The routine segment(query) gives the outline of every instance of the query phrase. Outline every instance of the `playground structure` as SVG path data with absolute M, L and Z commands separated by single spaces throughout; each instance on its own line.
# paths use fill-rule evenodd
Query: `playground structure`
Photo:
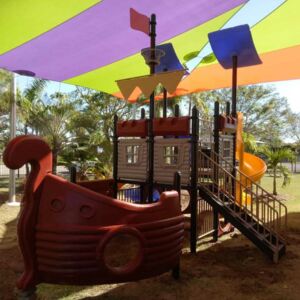
M 18 284 L 21 290 L 31 290 L 40 282 L 75 284 L 89 284 L 121 282 L 142 279 L 172 270 L 175 278 L 179 277 L 179 263 L 185 228 L 189 231 L 191 253 L 196 253 L 198 239 L 211 233 L 216 241 L 219 233 L 219 215 L 238 229 L 275 262 L 285 253 L 286 245 L 284 234 L 287 212 L 284 205 L 257 184 L 266 169 L 264 162 L 257 157 L 244 152 L 242 140 L 242 115 L 236 112 L 237 69 L 241 60 L 242 66 L 260 62 L 255 52 L 244 60 L 243 51 L 219 55 L 218 40 L 214 48 L 213 35 L 211 42 L 218 60 L 228 68 L 228 56 L 233 70 L 232 106 L 227 102 L 226 113 L 220 113 L 219 102 L 215 102 L 213 121 L 199 119 L 199 111 L 193 107 L 192 116 L 180 116 L 177 109 L 174 117 L 166 117 L 166 93 L 164 93 L 164 118 L 154 118 L 154 94 L 147 84 L 147 77 L 137 78 L 139 82 L 143 81 L 150 95 L 150 111 L 148 120 L 142 110 L 140 120 L 114 120 L 113 153 L 113 179 L 78 183 L 73 173 L 71 183 L 51 174 L 51 150 L 41 139 L 30 136 L 20 136 L 9 143 L 4 154 L 4 162 L 9 168 L 16 169 L 28 162 L 33 166 L 26 185 L 18 232 L 22 252 L 25 264 L 25 271 Z M 138 245 L 136 255 L 121 267 L 111 266 L 106 258 L 108 244 L 119 235 L 128 235 L 135 239 Z M 157 63 L 155 37 L 156 16 L 152 14 L 150 23 L 151 51 L 144 51 L 150 70 L 149 79 L 153 81 Z M 166 83 L 174 88 L 174 82 L 169 81 L 169 76 L 176 74 L 176 81 L 183 76 L 184 70 L 170 70 L 162 70 Z M 207 229 L 199 228 L 203 214 L 208 211 L 213 213 L 213 221 Z M 180 209 L 181 188 L 189 192 L 189 203 L 184 209 Z M 130 189 L 120 188 L 120 184 L 132 184 Z M 159 202 L 154 196 L 156 190 L 160 193 Z M 243 39 L 248 28 L 242 27 Z M 124 84 L 129 83 L 132 90 L 132 78 Z M 255 47 L 247 42 L 247 48 Z M 235 164 L 239 160 L 239 169 Z M 225 34 L 231 36 L 232 31 Z
M 183 211 L 190 223 L 185 227 L 190 229 L 190 246 L 191 252 L 196 252 L 197 241 L 201 230 L 200 238 L 213 233 L 216 241 L 219 231 L 219 214 L 235 226 L 270 257 L 275 261 L 285 252 L 285 241 L 281 234 L 286 224 L 286 207 L 273 196 L 259 186 L 258 182 L 266 170 L 266 165 L 261 159 L 251 154 L 244 152 L 241 138 L 242 128 L 242 115 L 238 112 L 238 119 L 233 118 L 229 115 L 219 114 L 219 103 L 215 102 L 214 129 L 211 122 L 200 120 L 198 116 L 198 111 L 194 107 L 192 117 L 179 117 L 155 118 L 153 122 L 154 142 L 154 174 L 153 188 L 162 191 L 172 188 L 173 177 L 175 172 L 179 171 L 181 175 L 181 188 L 188 191 L 190 196 L 189 204 Z M 149 196 L 147 176 L 147 166 L 145 158 L 149 157 L 147 147 L 147 120 L 143 119 L 139 120 L 119 121 L 115 120 L 114 153 L 114 196 L 121 192 L 118 188 L 118 183 L 129 183 L 135 185 L 135 194 L 140 196 L 132 198 L 128 193 L 126 200 L 144 203 L 148 203 L 153 201 Z M 204 233 L 198 224 L 202 222 L 201 218 L 208 211 L 213 212 L 213 221 Z M 235 168 L 233 164 L 233 155 L 235 151 L 240 168 Z M 201 135 L 201 129 L 206 128 L 205 134 Z M 234 139 L 236 134 L 238 138 L 235 146 Z M 204 210 L 204 202 L 209 204 Z M 227 102 L 227 112 L 229 107 Z
M 17 284 L 18 288 L 23 291 L 33 291 L 38 283 L 42 282 L 72 284 L 93 284 L 132 281 L 157 275 L 172 269 L 174 277 L 179 277 L 179 260 L 181 253 L 184 231 L 183 217 L 180 210 L 178 195 L 176 191 L 162 193 L 159 202 L 143 206 L 116 200 L 112 198 L 111 180 L 73 184 L 57 176 L 51 174 L 52 166 L 52 154 L 50 148 L 42 139 L 32 136 L 21 136 L 12 140 L 8 145 L 4 154 L 4 162 L 9 168 L 16 169 L 27 163 L 31 164 L 32 169 L 26 184 L 18 227 L 19 244 L 23 255 L 25 268 L 24 272 Z M 132 257 L 120 266 L 116 266 L 108 259 L 110 246 L 115 237 L 125 236 L 132 237 L 137 245 Z M 120 251 L 120 243 L 114 251 Z

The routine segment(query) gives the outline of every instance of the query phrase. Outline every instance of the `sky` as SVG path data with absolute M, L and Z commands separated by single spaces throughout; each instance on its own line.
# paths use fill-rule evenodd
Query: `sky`
M 284 81 L 275 83 L 273 83 L 279 93 L 287 98 L 290 106 L 293 112 L 300 112 L 300 80 L 292 80 L 288 81 Z
M 293 112 L 297 112 L 300 113 L 300 80 L 292 80 L 288 81 L 275 82 L 267 83 L 267 85 L 273 85 L 276 89 L 280 95 L 286 97 Z M 65 93 L 70 92 L 75 89 L 75 86 L 67 84 L 56 82 L 50 81 L 45 91 L 48 95 L 58 91 Z M 21 76 L 17 75 L 17 82 L 18 88 L 22 90 L 29 86 L 32 79 L 28 77 Z

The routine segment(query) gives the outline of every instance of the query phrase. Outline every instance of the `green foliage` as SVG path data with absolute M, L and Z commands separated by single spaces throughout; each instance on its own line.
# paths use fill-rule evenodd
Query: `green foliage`
M 80 103 L 80 107 L 71 119 L 69 128 L 70 134 L 74 137 L 70 146 L 64 151 L 61 154 L 64 160 L 70 164 L 76 162 L 79 167 L 79 172 L 82 179 L 86 174 L 85 169 L 90 170 L 102 177 L 107 176 L 111 173 L 112 163 L 112 146 L 113 122 L 115 113 L 119 119 L 129 119 L 132 115 L 132 105 L 124 101 L 107 94 L 99 92 L 94 92 L 84 89 L 77 89 L 76 96 Z M 84 163 L 88 162 L 89 167 Z
M 245 147 L 244 149 L 246 152 L 255 153 L 258 149 L 257 143 L 255 137 L 251 133 L 243 132 L 242 135 L 244 146 Z
M 300 147 L 300 113 L 290 113 L 288 116 L 287 120 L 287 124 L 288 134 L 291 139 L 296 143 L 298 150 Z
M 199 111 L 200 118 L 202 118 L 206 119 L 213 115 L 213 113 L 210 106 L 212 102 L 213 101 L 206 101 L 206 100 L 202 93 L 194 93 L 186 96 L 188 99 L 188 115 L 191 115 L 192 111 L 192 107 L 196 106 Z
M 2 152 L 2 150 L 8 139 L 9 133 L 8 131 L 9 127 L 9 111 L 11 95 L 11 91 L 10 90 L 12 78 L 11 74 L 4 70 L 0 70 L 0 134 L 1 132 L 0 139 L 0 152 Z
M 289 170 L 285 167 L 279 165 L 282 161 L 286 160 L 293 161 L 294 159 L 294 153 L 291 149 L 287 148 L 271 148 L 267 146 L 268 147 L 261 147 L 260 152 L 266 156 L 267 160 L 268 168 L 272 170 L 273 176 L 273 194 L 277 196 L 277 176 L 279 175 L 283 175 L 283 182 L 282 186 L 284 187 L 288 185 L 290 182 L 290 174 Z
M 242 86 L 237 89 L 237 110 L 243 113 L 244 118 L 243 131 L 254 136 L 256 140 L 260 140 L 274 146 L 274 141 L 280 141 L 281 143 L 282 136 L 286 134 L 286 121 L 290 111 L 286 98 L 279 95 L 272 86 L 253 85 L 251 86 Z M 199 93 L 199 97 L 206 105 L 211 114 L 213 114 L 213 107 L 214 101 L 219 101 L 224 112 L 226 101 L 231 101 L 231 89 L 219 89 L 221 90 L 210 91 Z

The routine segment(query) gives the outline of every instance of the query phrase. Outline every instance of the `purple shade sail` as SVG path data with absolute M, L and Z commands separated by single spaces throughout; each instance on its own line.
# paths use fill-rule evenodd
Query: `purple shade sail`
M 129 12 L 130 6 L 149 17 L 152 12 L 157 14 L 157 40 L 158 44 L 205 22 L 247 1 L 248 0 L 191 0 L 187 1 L 165 0 L 158 1 L 148 0 L 105 0 L 64 23 L 28 42 L 0 56 L 0 67 L 12 70 L 34 70 L 38 77 L 54 80 L 62 81 L 112 63 L 139 52 L 143 48 L 149 46 L 149 37 L 130 28 L 129 19 Z
M 221 65 L 226 69 L 232 68 L 233 62 L 232 57 L 237 56 L 238 67 L 245 67 L 260 64 L 262 63 L 257 53 L 252 37 L 249 25 L 242 25 L 230 28 L 213 32 L 208 34 L 209 40 L 214 53 L 218 60 Z

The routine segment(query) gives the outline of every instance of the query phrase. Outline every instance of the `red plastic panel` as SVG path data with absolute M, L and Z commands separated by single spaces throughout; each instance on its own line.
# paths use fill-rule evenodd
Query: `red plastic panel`
M 19 220 L 18 223 L 18 240 L 24 261 L 24 272 L 17 282 L 18 289 L 29 289 L 35 286 L 36 282 L 37 267 L 35 253 L 35 230 L 37 214 L 40 199 L 40 195 L 42 191 L 43 181 L 46 175 L 52 171 L 52 154 L 49 147 L 41 138 L 34 136 L 20 136 L 10 141 L 8 144 L 3 155 L 3 161 L 8 168 L 17 169 L 21 167 L 26 163 L 31 163 L 31 172 L 27 180 L 23 196 Z
M 142 119 L 144 120 L 138 120 L 122 121 L 118 121 L 117 126 L 117 136 L 122 137 L 142 137 L 147 136 L 148 132 L 148 124 L 146 119 Z
M 141 205 L 123 202 L 93 191 L 91 189 L 101 190 L 99 183 L 86 184 L 89 189 L 79 185 L 71 183 L 57 176 L 49 174 L 51 167 L 51 152 L 47 144 L 40 139 L 33 137 L 23 137 L 12 140 L 7 147 L 4 160 L 8 167 L 16 168 L 29 161 L 33 167 L 27 182 L 18 227 L 18 235 L 24 260 L 24 272 L 18 283 L 18 287 L 24 290 L 35 287 L 37 283 L 45 282 L 63 284 L 93 284 L 122 282 L 142 279 L 160 274 L 174 268 L 179 263 L 184 235 L 184 223 L 177 192 L 164 192 L 161 196 L 160 201 L 153 204 Z M 138 240 L 139 249 L 137 258 L 131 263 L 121 269 L 111 268 L 105 260 L 105 249 L 112 238 L 123 233 L 127 234 Z M 104 181 L 102 186 L 105 190 L 109 181 Z M 33 149 L 33 154 L 28 154 L 29 149 Z
M 170 135 L 174 136 L 185 135 L 189 135 L 190 133 L 190 118 L 188 117 L 171 117 L 167 118 L 158 118 L 153 120 L 153 127 L 154 135 L 159 136 L 165 136 Z
M 237 123 L 235 118 L 229 116 L 219 115 L 219 130 L 225 132 L 235 132 L 237 127 Z

